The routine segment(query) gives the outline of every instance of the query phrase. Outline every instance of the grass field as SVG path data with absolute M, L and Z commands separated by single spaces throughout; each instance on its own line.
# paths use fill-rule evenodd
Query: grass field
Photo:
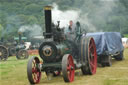
M 128 49 L 125 49 L 124 53 L 125 59 L 126 60 L 121 61 L 117 61 L 113 60 L 113 64 L 112 67 L 98 67 L 97 72 L 96 74 L 92 76 L 88 75 L 83 76 L 80 70 L 77 70 L 75 76 L 75 81 L 71 83 L 65 83 L 63 80 L 62 76 L 57 77 L 53 78 L 51 79 L 53 80 L 48 80 L 45 74 L 42 71 L 42 78 L 40 84 L 37 85 L 128 85 Z M 9 57 L 7 61 L 4 61 L 0 62 L 0 85 L 30 85 L 27 78 L 27 64 L 28 60 L 17 60 L 16 57 Z
M 125 35 L 123 36 L 128 38 L 128 34 L 123 34 Z

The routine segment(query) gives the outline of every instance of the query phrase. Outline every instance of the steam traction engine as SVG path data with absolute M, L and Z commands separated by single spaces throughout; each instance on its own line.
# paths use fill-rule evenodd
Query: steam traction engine
M 22 41 L 22 37 L 21 34 L 23 33 L 19 32 L 18 31 L 19 35 L 19 42 L 16 46 L 15 48 L 16 50 L 16 58 L 19 59 L 27 59 L 29 57 L 29 53 L 28 52 L 25 48 L 26 48 L 24 41 Z
M 58 76 L 62 71 L 63 78 L 65 82 L 72 82 L 74 79 L 75 73 L 75 69 L 81 69 L 82 72 L 85 76 L 85 74 L 89 74 L 92 75 L 96 73 L 97 61 L 97 56 L 96 49 L 94 41 L 92 37 L 82 37 L 81 34 L 78 33 L 75 39 L 75 40 L 66 39 L 63 31 L 64 30 L 59 28 L 59 21 L 57 26 L 56 26 L 51 23 L 51 8 L 50 6 L 46 6 L 45 9 L 45 20 L 46 32 L 44 33 L 45 39 L 45 41 L 41 44 L 39 48 L 39 52 L 40 56 L 43 61 L 42 64 L 39 59 L 39 58 L 34 56 L 28 61 L 27 70 L 28 79 L 31 84 L 34 84 L 39 83 L 39 82 L 41 78 L 41 71 L 45 72 L 47 74 L 45 75 L 52 74 L 54 75 L 52 76 Z M 80 29 L 80 24 L 79 22 L 75 25 L 77 25 L 77 29 Z
M 16 58 L 19 59 L 27 59 L 29 55 L 27 51 L 26 49 L 25 51 L 25 46 L 22 42 L 21 44 L 21 33 L 19 33 L 19 43 L 18 44 L 15 42 L 4 42 L 2 38 L 0 44 L 0 60 L 5 60 L 3 61 L 7 60 L 8 56 L 12 56 L 16 55 Z

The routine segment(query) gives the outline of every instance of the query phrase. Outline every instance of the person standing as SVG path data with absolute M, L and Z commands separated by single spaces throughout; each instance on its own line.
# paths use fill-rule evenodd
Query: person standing
M 74 25 L 72 20 L 69 21 L 69 26 L 68 27 L 64 29 L 64 31 L 66 38 L 70 40 L 74 40 L 76 36 L 75 33 L 75 25 Z

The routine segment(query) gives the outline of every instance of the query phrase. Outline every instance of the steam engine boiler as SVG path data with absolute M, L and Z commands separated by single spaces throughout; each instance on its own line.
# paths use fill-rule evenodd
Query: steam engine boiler
M 45 38 L 45 39 L 44 43 L 43 41 L 39 48 L 39 53 L 40 57 L 43 61 L 41 62 L 38 57 L 34 56 L 28 61 L 27 68 L 27 73 L 28 79 L 31 84 L 38 84 L 41 78 L 41 73 L 42 71 L 46 73 L 47 77 L 49 73 L 50 74 L 53 74 L 53 76 L 57 76 L 61 74 L 62 71 L 63 78 L 65 82 L 72 82 L 74 79 L 75 73 L 75 69 L 81 69 L 81 70 L 84 75 L 87 74 L 91 74 L 91 75 L 96 73 L 97 61 L 97 56 L 95 43 L 92 37 L 86 37 L 81 35 L 83 34 L 76 33 L 75 40 L 69 39 L 68 39 L 64 33 L 64 29 L 60 28 L 59 25 L 60 24 L 58 20 L 58 25 L 56 25 L 52 24 L 52 16 L 51 11 L 52 7 L 51 6 L 47 6 L 44 8 L 45 18 L 45 33 L 43 33 Z M 80 24 L 81 23 L 77 22 L 77 29 L 81 29 Z

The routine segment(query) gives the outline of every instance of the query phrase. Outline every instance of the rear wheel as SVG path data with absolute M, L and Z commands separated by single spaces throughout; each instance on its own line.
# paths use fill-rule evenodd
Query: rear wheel
M 16 58 L 19 59 L 27 59 L 29 56 L 28 52 L 26 51 L 28 50 L 24 50 L 22 49 L 18 51 L 16 55 Z
M 8 49 L 6 47 L 1 45 L 0 48 L 0 60 L 5 60 L 3 61 L 7 60 L 8 56 L 9 56 Z
M 83 74 L 86 75 L 87 74 L 91 74 L 92 75 L 96 73 L 97 63 L 97 56 L 95 43 L 93 38 L 91 37 L 82 37 L 80 45 L 80 53 L 82 64 L 82 65 L 81 69 Z
M 74 80 L 75 72 L 75 68 L 73 60 L 73 57 L 71 55 L 67 54 L 63 56 L 62 63 L 62 71 L 63 77 L 65 82 L 72 82 Z
M 28 79 L 31 84 L 36 84 L 40 82 L 41 76 L 40 62 L 38 58 L 39 57 L 32 57 L 28 62 L 27 69 L 27 73 Z

